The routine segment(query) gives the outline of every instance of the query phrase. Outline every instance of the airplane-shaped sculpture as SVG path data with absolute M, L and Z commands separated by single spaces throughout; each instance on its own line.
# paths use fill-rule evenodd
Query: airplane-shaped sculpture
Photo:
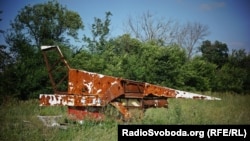
M 129 109 L 133 108 L 146 109 L 152 107 L 167 107 L 168 103 L 168 98 L 186 98 L 191 99 L 214 100 L 221 100 L 219 98 L 187 92 L 166 87 L 155 85 L 149 83 L 141 82 L 95 73 L 77 69 L 70 68 L 59 47 L 60 46 L 41 46 L 41 48 L 49 75 L 50 80 L 55 94 L 40 94 L 39 98 L 40 100 L 40 106 L 68 106 L 68 114 L 73 116 L 77 119 L 83 119 L 87 116 L 91 116 L 95 118 L 102 118 L 105 116 L 100 112 L 103 107 L 105 107 L 110 104 L 114 106 L 121 114 L 124 120 L 129 120 L 132 116 Z M 56 51 L 58 56 L 56 61 L 51 62 L 51 58 L 46 54 L 50 51 Z M 64 77 L 59 79 L 55 77 L 60 71 L 56 70 L 59 68 L 63 68 L 66 73 Z M 59 87 L 62 83 L 66 82 L 66 91 L 60 91 Z

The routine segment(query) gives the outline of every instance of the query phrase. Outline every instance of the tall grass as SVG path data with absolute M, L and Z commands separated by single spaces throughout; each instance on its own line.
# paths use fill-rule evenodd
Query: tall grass
M 161 108 L 153 108 L 145 111 L 143 118 L 140 118 L 136 116 L 128 123 L 121 123 L 110 118 L 102 122 L 98 122 L 91 120 L 86 120 L 82 125 L 67 118 L 67 107 L 39 107 L 38 100 L 20 101 L 13 99 L 3 101 L 0 106 L 0 141 L 72 141 L 80 141 L 84 140 L 93 141 L 108 140 L 113 141 L 117 140 L 117 125 L 120 124 L 203 124 L 250 124 L 250 95 L 236 95 L 228 93 L 216 93 L 211 95 L 214 96 L 219 97 L 223 100 L 219 101 L 191 100 L 192 99 L 169 99 L 169 109 Z M 58 122 L 67 124 L 67 129 L 47 127 L 36 117 L 39 115 L 62 115 L 62 119 Z M 132 113 L 139 113 L 135 111 Z
M 158 108 L 160 109 L 149 109 L 145 114 L 144 118 L 143 123 L 148 124 L 154 123 L 159 124 L 204 124 L 202 125 L 209 124 L 250 124 L 250 104 L 249 99 L 250 101 L 250 95 L 237 95 L 225 93 L 221 94 L 214 94 L 214 96 L 219 97 L 223 100 L 219 101 L 196 100 L 186 99 L 169 99 L 169 109 Z

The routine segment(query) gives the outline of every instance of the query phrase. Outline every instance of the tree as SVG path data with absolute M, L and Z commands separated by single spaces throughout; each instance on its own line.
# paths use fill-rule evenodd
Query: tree
M 157 19 L 154 15 L 149 12 L 147 12 L 142 14 L 142 16 L 139 16 L 134 19 L 130 16 L 129 18 L 125 25 L 126 29 L 125 28 L 126 32 L 130 34 L 136 38 L 139 39 L 144 42 L 147 41 L 154 40 L 152 41 L 157 41 L 159 45 L 170 45 L 175 43 L 182 47 L 186 49 L 187 53 L 188 60 L 190 60 L 195 51 L 195 50 L 198 45 L 199 41 L 204 39 L 208 34 L 209 36 L 208 26 L 202 24 L 197 22 L 191 23 L 193 22 L 189 22 L 187 23 L 182 25 L 175 21 L 171 20 L 165 20 L 165 18 L 163 18 Z
M 247 63 L 246 59 L 247 61 L 247 57 L 248 55 L 244 49 L 238 49 L 240 50 L 233 49 L 231 54 L 229 56 L 229 63 L 234 66 L 244 68 L 248 68 L 248 66 L 246 65 L 249 65 L 245 63 Z
M 199 41 L 204 39 L 204 37 L 205 37 L 209 34 L 208 30 L 208 26 L 202 24 L 197 22 L 192 23 L 190 22 L 187 23 L 183 25 L 183 26 L 179 28 L 179 31 L 177 31 L 175 37 L 177 41 L 177 45 L 178 44 L 187 50 L 188 61 L 189 60 L 190 60 L 196 48 L 195 48 Z
M 242 89 L 244 88 L 244 82 L 247 77 L 247 73 L 244 69 L 233 66 L 228 63 L 224 65 L 217 71 L 217 72 L 216 76 L 214 80 L 213 90 L 216 91 L 220 91 L 224 92 L 227 91 L 232 92 L 241 93 L 246 90 Z
M 9 91 L 5 91 L 11 86 L 12 83 L 10 82 L 14 79 L 10 79 L 8 76 L 11 76 L 11 72 L 9 67 L 12 65 L 13 61 L 12 59 L 13 59 L 10 54 L 8 50 L 7 51 L 7 46 L 3 44 L 0 44 L 0 81 L 1 79 L 0 84 L 0 94 L 2 94 L 1 96 L 10 94 L 7 92 Z M 4 30 L 0 29 L 0 36 L 3 36 L 4 34 Z M 0 11 L 0 13 L 1 15 L 3 11 Z M 9 78 L 7 81 L 6 77 L 8 77 Z M 2 20 L 3 19 L 0 19 L 0 23 Z M 0 100 L 2 100 L 1 98 L 3 97 L 0 97 Z
M 83 24 L 80 16 L 76 12 L 68 10 L 66 7 L 64 7 L 57 2 L 55 1 L 48 1 L 48 2 L 41 4 L 36 4 L 32 6 L 30 5 L 25 6 L 19 13 L 11 24 L 13 34 L 23 34 L 25 38 L 29 38 L 34 45 L 38 47 L 42 45 L 53 44 L 57 42 L 66 42 L 67 40 L 64 35 L 66 34 L 76 39 L 77 39 L 77 32 L 79 29 L 83 29 Z
M 233 49 L 231 54 L 229 56 L 229 62 L 227 62 L 231 65 L 230 66 L 237 68 L 239 70 L 240 68 L 243 72 L 244 69 L 245 76 L 241 77 L 241 78 L 243 81 L 243 86 L 242 90 L 243 90 L 247 93 L 249 93 L 250 89 L 249 87 L 250 83 L 250 53 L 248 53 L 243 49 L 241 49 L 237 50 Z
M 113 66 L 108 66 L 113 68 L 114 65 L 117 68 L 115 72 L 117 73 L 114 75 L 118 75 L 118 74 L 124 77 L 129 79 L 141 81 L 145 81 L 144 76 L 145 68 L 143 65 L 142 53 L 144 49 L 142 46 L 143 44 L 138 40 L 134 38 L 131 38 L 131 36 L 127 34 L 123 34 L 125 35 L 120 36 L 112 41 L 112 45 L 111 45 L 113 52 L 114 55 L 111 59 L 108 55 L 107 57 L 110 61 L 113 58 L 117 59 L 115 61 L 111 61 L 113 62 Z M 106 52 L 104 53 L 108 54 L 108 52 Z
M 3 34 L 5 32 L 1 29 L 0 28 L 0 33 Z M 0 14 L 2 14 L 4 12 L 0 10 Z M 1 17 L 0 20 L 1 21 L 2 21 Z
M 107 54 L 107 50 L 109 50 L 109 45 L 106 44 L 110 44 L 107 38 L 110 31 L 109 27 L 111 22 L 110 17 L 113 14 L 110 12 L 105 12 L 106 15 L 104 20 L 101 19 L 96 17 L 94 18 L 94 22 L 91 27 L 92 38 L 85 35 L 84 34 L 83 41 L 87 42 L 85 48 L 81 48 L 75 53 L 73 58 L 71 60 L 73 66 L 77 68 L 99 73 L 103 73 L 107 64 L 113 64 L 110 62 L 105 62 L 105 51 Z
M 7 47 L 4 45 L 0 45 L 0 61 L 1 59 L 0 66 L 0 72 L 3 72 L 4 71 L 6 66 L 10 64 L 12 62 L 11 59 L 12 59 L 10 55 L 6 50 Z
M 148 11 L 147 12 L 142 14 L 142 15 L 137 17 L 133 19 L 133 17 L 129 17 L 128 21 L 125 24 L 125 31 L 129 34 L 130 34 L 134 37 L 144 42 L 152 40 L 158 41 L 158 43 L 162 45 L 165 44 L 169 44 L 173 42 L 173 34 L 174 36 L 176 22 L 172 20 L 165 20 L 164 18 L 160 18 L 158 19 L 152 14 Z
M 99 18 L 94 17 L 94 23 L 93 23 L 91 28 L 92 36 L 92 40 L 91 37 L 88 37 L 85 35 L 84 34 L 83 41 L 87 42 L 87 47 L 91 53 L 99 53 L 103 51 L 107 42 L 107 37 L 110 31 L 109 27 L 110 25 L 111 19 L 110 21 L 110 16 L 112 16 L 112 13 L 110 12 L 106 12 L 106 14 L 105 21 L 103 21 Z
M 215 41 L 212 45 L 211 41 L 205 40 L 207 41 L 203 41 L 202 44 L 199 49 L 201 51 L 202 55 L 203 58 L 212 63 L 217 64 L 220 69 L 228 60 L 228 49 L 227 44 L 217 41 Z
M 182 67 L 186 62 L 187 61 L 187 57 L 184 49 L 177 45 L 161 46 L 151 46 L 152 49 L 149 49 L 149 51 L 145 50 L 144 54 L 145 54 L 144 60 L 149 60 L 148 58 L 152 59 L 150 61 L 152 62 L 143 61 L 145 62 L 144 66 L 148 66 L 146 75 L 152 75 L 149 73 L 153 74 L 150 81 L 156 84 L 164 85 L 169 87 L 176 88 L 182 86 L 182 78 L 181 80 Z
M 6 66 L 11 63 L 11 59 L 12 59 L 8 51 L 6 50 L 7 46 L 3 44 L 0 44 L 0 72 L 3 72 L 4 71 Z M 0 29 L 0 36 L 3 36 L 4 32 L 4 30 Z M 4 11 L 0 11 L 0 14 L 4 13 L 2 12 Z M 0 23 L 2 21 L 1 17 L 0 19 Z
M 217 66 L 214 64 L 202 59 L 200 56 L 197 56 L 188 61 L 182 66 L 182 70 L 183 70 L 181 74 L 182 76 L 183 88 L 187 90 L 192 90 L 205 91 L 212 90 L 211 88 L 214 82 L 215 75 L 215 71 Z
M 3 72 L 5 76 L 3 81 L 9 86 L 7 87 L 3 87 L 4 91 L 21 99 L 26 99 L 36 97 L 37 99 L 37 95 L 42 92 L 48 92 L 48 90 L 52 90 L 51 85 L 48 80 L 48 75 L 44 63 L 40 49 L 40 45 L 48 45 L 55 44 L 59 45 L 63 48 L 67 47 L 67 51 L 71 52 L 68 45 L 67 39 L 64 34 L 67 34 L 76 39 L 78 30 L 83 28 L 83 25 L 80 16 L 76 13 L 67 9 L 66 7 L 62 7 L 58 2 L 54 1 L 50 1 L 42 4 L 36 4 L 32 6 L 28 5 L 21 9 L 17 16 L 15 18 L 14 22 L 11 22 L 11 28 L 7 33 L 5 37 L 8 49 L 13 60 L 12 64 Z

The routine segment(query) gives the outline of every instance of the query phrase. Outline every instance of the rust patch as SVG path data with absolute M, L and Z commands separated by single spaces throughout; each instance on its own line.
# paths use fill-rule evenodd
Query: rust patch
M 112 105 L 118 109 L 123 116 L 124 118 L 124 120 L 129 120 L 131 117 L 131 115 L 127 108 L 126 108 L 121 104 L 123 103 L 117 102 L 111 102 L 111 106 Z
M 100 108 L 96 107 L 91 107 L 91 110 L 86 107 L 68 107 L 68 115 L 69 115 L 71 119 L 76 120 L 92 119 L 97 121 L 101 121 L 105 119 L 104 113 L 103 115 L 100 111 Z
M 124 92 L 124 91 L 119 78 L 113 77 L 95 73 L 85 71 L 81 70 L 71 69 L 69 71 L 69 77 L 68 92 L 69 94 L 80 95 L 96 95 L 106 101 L 110 101 L 119 96 L 125 93 Z
M 174 97 L 176 96 L 175 91 L 174 89 L 166 88 L 168 87 L 163 87 L 155 85 L 149 84 L 150 83 L 145 83 L 144 97 L 145 96 L 146 96 L 150 94 L 157 96 L 168 97 Z
M 167 107 L 168 101 L 167 103 L 167 99 L 157 99 L 153 100 L 143 100 L 143 103 L 144 107 L 148 108 L 151 107 Z

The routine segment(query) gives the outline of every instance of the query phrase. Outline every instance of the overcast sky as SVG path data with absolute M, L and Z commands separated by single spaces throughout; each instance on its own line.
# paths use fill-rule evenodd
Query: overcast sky
M 205 39 L 213 42 L 216 40 L 227 44 L 230 50 L 233 49 L 246 49 L 246 51 L 250 52 L 250 1 L 248 0 L 60 0 L 59 2 L 68 9 L 79 13 L 87 29 L 89 25 L 93 23 L 94 17 L 103 18 L 105 17 L 105 12 L 110 11 L 113 15 L 111 18 L 111 36 L 115 37 L 123 34 L 123 25 L 129 16 L 138 16 L 148 11 L 158 17 L 164 17 L 167 19 L 172 19 L 182 23 L 191 22 L 198 22 L 209 27 L 210 35 Z M 44 0 L 0 0 L 0 8 L 3 12 L 0 16 L 2 20 L 0 23 L 0 29 L 4 30 L 10 27 L 9 25 L 11 20 L 13 20 L 18 13 L 24 6 L 30 4 L 30 5 L 47 2 Z M 0 36 L 0 44 L 3 44 L 3 36 Z

